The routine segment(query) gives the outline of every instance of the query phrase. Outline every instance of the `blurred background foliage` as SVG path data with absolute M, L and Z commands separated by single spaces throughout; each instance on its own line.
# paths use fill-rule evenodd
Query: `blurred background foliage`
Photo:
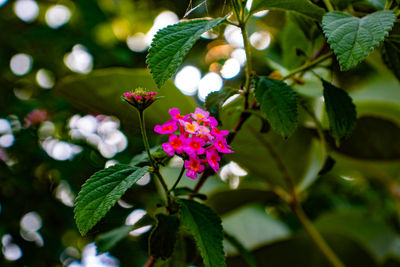
M 220 17 L 230 10 L 225 1 L 145 0 L 84 0 L 70 1 L 0 0 L 0 206 L 1 266 L 141 266 L 146 262 L 149 227 L 135 230 L 108 253 L 97 255 L 94 241 L 97 235 L 124 224 L 133 224 L 148 210 L 154 210 L 159 200 L 156 187 L 148 176 L 143 177 L 95 228 L 85 237 L 80 237 L 73 220 L 73 201 L 84 181 L 94 172 L 117 162 L 128 163 L 143 150 L 135 114 L 120 98 L 121 93 L 139 86 L 152 90 L 156 87 L 145 65 L 146 51 L 156 31 L 183 18 Z M 208 179 L 201 192 L 208 194 L 207 203 L 222 216 L 224 229 L 251 250 L 260 266 L 328 266 L 324 258 L 309 239 L 288 207 L 281 202 L 271 187 L 284 186 L 280 176 L 263 145 L 262 138 L 268 138 L 282 157 L 302 195 L 304 209 L 347 266 L 400 266 L 400 86 L 394 75 L 400 66 L 393 64 L 388 68 L 378 51 L 374 51 L 366 61 L 350 72 L 339 73 L 337 63 L 333 61 L 333 68 L 317 68 L 317 74 L 349 91 L 357 107 L 359 120 L 352 136 L 336 147 L 334 141 L 328 139 L 330 157 L 326 163 L 322 159 L 325 152 L 317 137 L 315 126 L 304 110 L 300 113 L 302 127 L 287 140 L 268 130 L 256 116 L 247 122 L 232 145 L 236 153 L 224 159 L 224 166 L 219 175 Z M 148 130 L 168 117 L 167 110 L 175 106 L 187 113 L 202 105 L 206 95 L 225 86 L 240 88 L 245 60 L 240 30 L 229 24 L 207 34 L 193 48 L 175 77 L 159 91 L 165 98 L 153 105 L 147 113 Z M 254 65 L 259 75 L 266 75 L 277 69 L 283 74 L 299 66 L 321 46 L 323 39 L 317 26 L 299 15 L 277 11 L 261 11 L 249 21 L 249 33 L 254 56 Z M 328 129 L 327 116 L 323 113 L 322 84 L 313 74 L 307 73 L 292 85 L 306 99 L 321 121 L 324 128 Z M 341 9 L 351 8 L 361 14 L 383 8 L 382 1 L 360 1 L 338 0 L 333 2 Z M 234 100 L 224 107 L 221 119 L 225 128 L 230 129 L 241 112 L 239 102 Z M 171 187 L 182 163 L 173 159 L 162 171 Z M 243 259 L 230 244 L 225 243 L 229 266 L 244 266 Z M 202 264 L 192 240 L 186 240 L 185 246 L 194 250 L 185 258 L 197 266 Z M 196 182 L 185 178 L 183 185 L 193 187 Z M 150 135 L 152 145 L 159 144 L 159 137 Z

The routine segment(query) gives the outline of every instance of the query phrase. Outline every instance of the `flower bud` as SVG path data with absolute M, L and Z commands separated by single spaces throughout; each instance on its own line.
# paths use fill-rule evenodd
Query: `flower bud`
M 150 92 L 149 92 L 144 89 L 139 87 L 133 91 L 123 93 L 122 97 L 120 98 L 136 108 L 140 111 L 144 110 L 152 104 L 157 98 L 154 96 L 158 93 L 154 91 Z

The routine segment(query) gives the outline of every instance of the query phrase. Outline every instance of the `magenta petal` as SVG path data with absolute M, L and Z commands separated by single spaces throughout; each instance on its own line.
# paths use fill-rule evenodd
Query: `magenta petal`
M 188 170 L 186 173 L 186 176 L 192 179 L 197 179 L 197 174 L 196 172 L 192 170 Z
M 162 147 L 166 154 L 170 155 L 168 156 L 172 156 L 176 153 L 175 152 L 172 146 L 168 143 L 164 143 L 163 142 Z

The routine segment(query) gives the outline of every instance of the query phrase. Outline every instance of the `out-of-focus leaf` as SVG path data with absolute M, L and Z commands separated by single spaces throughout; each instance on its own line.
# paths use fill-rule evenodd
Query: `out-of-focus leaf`
M 230 234 L 225 231 L 224 232 L 224 237 L 237 251 L 243 258 L 250 267 L 255 267 L 257 266 L 254 258 L 250 251 L 240 242 L 237 238 Z
M 284 136 L 288 136 L 292 134 L 297 127 L 298 119 L 298 113 L 297 109 L 298 99 L 296 92 L 283 81 L 271 79 L 267 77 L 260 77 L 256 85 L 255 97 L 260 105 L 262 110 L 266 115 L 268 121 L 273 129 Z
M 207 267 L 218 266 L 226 266 L 225 262 L 222 242 L 223 240 L 223 230 L 221 224 L 221 220 L 216 213 L 206 206 L 195 201 L 180 199 L 178 201 L 181 222 L 189 231 L 193 236 L 199 249 L 201 255 L 205 266 Z
M 238 93 L 238 90 L 236 89 L 231 88 L 227 87 L 217 92 L 210 93 L 206 98 L 205 103 L 205 107 L 211 114 L 213 116 L 219 119 L 219 112 L 220 108 L 225 101 L 230 97 Z
M 325 10 L 313 4 L 307 0 L 267 0 L 269 1 L 263 0 L 254 0 L 251 9 L 251 13 L 257 12 L 261 10 L 267 10 L 274 9 L 287 10 L 297 12 L 303 15 L 305 15 L 317 20 L 320 21 L 322 17 L 325 12 Z
M 394 26 L 388 37 L 383 44 L 381 48 L 381 51 L 384 62 L 397 78 L 399 81 L 400 79 L 400 24 L 398 21 Z
M 252 251 L 258 266 L 270 266 L 279 267 L 298 266 L 300 262 L 302 266 L 313 267 L 330 266 L 330 264 L 309 236 L 303 233 L 286 240 L 278 241 Z M 373 259 L 358 243 L 337 233 L 323 232 L 322 233 L 324 237 L 333 250 L 347 267 L 356 267 L 360 266 L 367 267 L 376 267 L 377 263 Z M 227 257 L 227 265 L 231 267 L 241 267 L 246 264 L 240 256 Z M 290 256 L 288 255 L 288 251 L 290 251 Z
M 150 254 L 156 258 L 160 258 L 166 260 L 172 255 L 175 245 L 180 222 L 176 215 L 169 215 L 157 214 L 156 216 L 157 220 L 157 224 L 150 236 L 149 243 L 149 248 Z
M 244 188 L 240 188 L 235 190 L 228 190 L 218 191 L 211 194 L 210 195 L 206 203 L 214 209 L 218 214 L 222 215 L 228 213 L 246 205 L 255 203 L 270 204 L 275 204 L 279 201 L 279 197 L 273 192 L 269 190 L 265 189 L 256 189 Z
M 319 171 L 323 165 L 323 151 L 320 142 L 313 138 L 312 132 L 303 128 L 299 128 L 286 140 L 273 131 L 263 134 L 258 131 L 261 129 L 261 120 L 252 115 L 245 123 L 231 144 L 234 153 L 224 156 L 229 159 L 235 161 L 248 171 L 250 175 L 257 177 L 263 180 L 268 184 L 281 187 L 287 189 L 284 179 L 268 149 L 265 142 L 271 144 L 282 160 L 290 175 L 299 190 L 302 190 L 311 184 L 317 177 Z M 237 119 L 237 110 L 228 107 L 223 114 L 222 120 L 229 130 Z
M 337 11 L 330 12 L 324 16 L 322 23 L 323 30 L 328 42 L 336 55 L 341 67 L 341 70 L 345 71 L 354 67 L 366 57 L 388 34 L 392 28 L 396 18 L 394 12 L 389 10 L 384 10 L 370 14 L 360 19 L 349 14 Z
M 86 181 L 78 195 L 74 211 L 76 223 L 81 234 L 84 235 L 101 219 L 132 185 L 147 173 L 149 168 L 147 167 L 138 168 L 129 166 L 129 165 L 118 164 L 97 172 Z
M 96 238 L 96 244 L 98 253 L 108 252 L 111 248 L 115 246 L 118 242 L 125 238 L 130 232 L 134 230 L 154 223 L 154 219 L 149 215 L 145 214 L 138 222 L 133 225 L 125 225 L 100 235 Z
M 355 158 L 373 160 L 400 160 L 400 127 L 390 121 L 378 118 L 370 117 L 362 117 L 357 122 L 356 127 L 349 139 L 343 141 L 338 151 L 341 153 L 348 155 Z
M 74 75 L 68 76 L 61 80 L 55 89 L 58 94 L 60 94 L 76 106 L 87 111 L 115 115 L 127 124 L 134 124 L 138 125 L 138 121 L 136 111 L 129 105 L 120 100 L 122 93 L 136 88 L 142 87 L 152 91 L 157 88 L 148 70 L 142 69 L 109 68 L 107 69 L 96 70 L 86 75 Z M 182 113 L 188 113 L 193 112 L 195 105 L 192 98 L 184 95 L 175 87 L 172 82 L 167 82 L 164 87 L 164 90 L 159 94 L 165 97 L 155 103 L 145 111 L 146 120 L 152 124 L 163 123 L 171 117 L 168 113 L 168 109 L 175 107 L 181 110 Z
M 393 247 L 397 245 L 400 238 L 398 234 L 383 222 L 377 221 L 371 218 L 371 216 L 356 210 L 344 210 L 333 213 L 330 213 L 323 215 L 316 221 L 315 226 L 321 231 L 335 233 L 345 236 L 357 242 L 362 247 L 368 251 L 381 263 L 391 254 L 393 253 Z
M 235 237 L 247 248 L 251 250 L 275 241 L 286 238 L 290 235 L 290 231 L 286 225 L 268 215 L 262 206 L 247 206 L 223 217 L 223 223 L 222 223 L 224 230 L 230 233 L 235 233 Z M 234 253 L 235 250 L 230 246 L 226 246 L 226 250 L 230 253 Z
M 197 192 L 190 188 L 186 187 L 178 187 L 171 191 L 173 192 L 175 196 L 191 196 L 195 198 L 198 198 L 202 200 L 206 200 L 207 198 L 207 196 L 203 194 L 201 194 Z
M 202 34 L 215 27 L 225 20 L 227 18 L 219 18 L 214 20 L 198 19 L 183 22 L 166 27 L 158 31 L 152 41 L 147 58 L 147 64 L 156 83 L 159 88 L 176 72 L 184 57 L 195 43 L 201 36 Z
M 384 0 L 365 0 L 365 2 L 367 2 L 371 4 L 373 6 L 378 10 L 383 10 L 385 6 L 385 2 L 387 1 Z
M 351 97 L 342 89 L 338 88 L 327 82 L 323 80 L 324 93 L 325 105 L 325 109 L 328 115 L 329 122 L 332 135 L 337 141 L 344 137 L 348 137 L 351 133 L 355 126 L 356 120 L 356 110 L 355 106 L 352 101 Z

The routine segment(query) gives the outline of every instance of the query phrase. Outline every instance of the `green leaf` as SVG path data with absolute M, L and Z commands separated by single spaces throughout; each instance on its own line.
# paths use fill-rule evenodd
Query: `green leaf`
M 150 254 L 156 258 L 160 258 L 164 260 L 168 259 L 172 255 L 175 245 L 180 222 L 176 215 L 171 215 L 157 214 L 156 216 L 157 220 L 157 224 L 150 236 L 149 241 L 149 248 Z
M 393 29 L 389 35 L 389 36 L 385 41 L 382 46 L 381 51 L 384 62 L 397 78 L 400 82 L 400 23 L 396 22 L 393 28 Z
M 128 104 L 121 101 L 121 95 L 125 92 L 140 87 L 155 91 L 156 85 L 147 69 L 108 68 L 106 69 L 95 70 L 88 74 L 82 75 L 71 75 L 64 78 L 58 83 L 55 92 L 64 97 L 76 107 L 84 112 L 105 114 L 117 116 L 125 126 L 131 126 L 132 129 L 138 129 L 138 117 L 135 110 Z M 187 114 L 194 111 L 195 105 L 191 97 L 183 95 L 173 84 L 173 82 L 169 81 L 165 85 L 162 94 L 164 98 L 158 101 L 148 108 L 145 113 L 146 119 L 146 126 L 152 129 L 155 124 L 162 124 L 171 117 L 166 110 L 174 107 L 179 109 L 183 113 Z
M 202 200 L 206 200 L 207 198 L 207 196 L 203 194 L 201 194 L 192 189 L 188 187 L 178 187 L 171 191 L 173 192 L 175 196 L 190 196 L 196 198 L 198 198 Z
M 216 117 L 219 121 L 219 112 L 221 107 L 226 100 L 230 97 L 238 93 L 238 90 L 236 89 L 231 88 L 227 87 L 217 92 L 210 93 L 206 98 L 205 103 L 205 108 L 210 112 L 212 116 Z
M 201 19 L 197 19 L 183 22 L 169 26 L 158 31 L 152 41 L 147 58 L 147 63 L 154 80 L 159 88 L 176 72 L 184 57 L 195 43 L 201 36 L 205 32 L 215 27 L 226 19 L 225 17 L 212 20 Z
M 235 248 L 247 263 L 249 266 L 250 267 L 255 267 L 257 266 L 254 258 L 250 251 L 237 239 L 232 235 L 228 233 L 225 230 L 224 235 L 225 239 Z
M 325 12 L 325 10 L 321 8 L 307 0 L 254 0 L 251 9 L 251 13 L 254 13 L 263 10 L 277 9 L 293 11 L 320 21 Z
M 334 138 L 338 141 L 344 137 L 349 137 L 353 130 L 355 126 L 356 118 L 356 108 L 350 96 L 342 89 L 336 87 L 322 79 L 324 90 L 325 108 L 328 116 L 331 133 Z
M 279 196 L 272 191 L 267 189 L 245 188 L 241 188 L 234 190 L 223 190 L 212 193 L 209 197 L 206 203 L 216 211 L 220 215 L 228 213 L 245 205 L 256 203 L 260 203 L 272 205 L 277 204 L 280 200 Z
M 365 58 L 388 34 L 392 28 L 396 18 L 394 12 L 389 10 L 375 12 L 362 18 L 353 17 L 353 16 L 345 13 L 336 11 L 330 12 L 323 17 L 322 24 L 323 30 L 328 42 L 336 55 L 341 67 L 341 70 L 345 71 L 355 66 Z
M 145 214 L 138 222 L 133 225 L 125 225 L 114 229 L 110 231 L 100 235 L 96 238 L 96 244 L 98 253 L 102 253 L 108 251 L 113 247 L 120 241 L 126 237 L 130 232 L 137 229 L 154 223 L 154 219 L 149 215 Z
M 179 210 L 181 222 L 190 232 L 193 236 L 199 249 L 201 255 L 205 266 L 207 267 L 216 266 L 220 267 L 226 266 L 225 262 L 222 242 L 223 240 L 223 230 L 221 224 L 221 220 L 216 213 L 206 206 L 197 202 L 190 200 L 179 199 L 177 201 L 180 206 Z
M 118 164 L 97 172 L 89 178 L 83 186 L 77 197 L 74 211 L 76 223 L 81 234 L 84 235 L 100 220 L 133 184 L 147 173 L 149 168 L 145 167 L 140 168 L 132 167 L 128 165 Z
M 298 99 L 296 92 L 283 81 L 271 79 L 267 77 L 260 77 L 257 83 L 256 88 L 255 96 L 261 107 L 261 110 L 265 113 L 268 120 L 274 130 L 285 136 L 291 135 L 297 127 L 298 119 L 298 113 L 297 109 Z

